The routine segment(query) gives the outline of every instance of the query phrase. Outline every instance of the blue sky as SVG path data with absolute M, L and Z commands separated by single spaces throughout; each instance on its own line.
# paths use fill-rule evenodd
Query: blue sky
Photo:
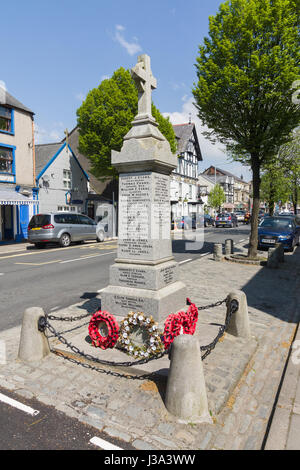
M 64 129 L 72 129 L 76 124 L 76 111 L 89 90 L 97 86 L 105 78 L 109 77 L 120 66 L 129 69 L 135 65 L 139 54 L 146 53 L 151 57 L 152 71 L 157 80 L 158 85 L 152 96 L 155 105 L 175 123 L 187 122 L 191 112 L 192 121 L 196 123 L 204 160 L 199 169 L 206 169 L 211 163 L 250 179 L 249 169 L 237 163 L 230 163 L 221 145 L 213 145 L 201 135 L 202 127 L 193 104 L 191 90 L 196 78 L 195 64 L 199 46 L 208 31 L 208 16 L 216 14 L 221 0 L 121 0 L 38 0 L 15 0 L 1 5 L 1 33 L 8 46 L 1 49 L 0 83 L 4 84 L 10 93 L 35 112 L 36 138 L 39 143 L 58 141 L 64 137 Z

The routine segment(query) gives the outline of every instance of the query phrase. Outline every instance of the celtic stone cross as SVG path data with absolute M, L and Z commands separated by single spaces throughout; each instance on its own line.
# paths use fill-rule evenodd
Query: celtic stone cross
M 151 70 L 150 61 L 150 57 L 145 54 L 138 56 L 138 61 L 136 65 L 131 69 L 132 76 L 137 86 L 138 90 L 138 116 L 147 116 L 152 117 L 151 106 L 152 103 L 151 98 L 151 94 L 152 90 L 156 88 L 157 84 L 156 80 L 153 76 Z

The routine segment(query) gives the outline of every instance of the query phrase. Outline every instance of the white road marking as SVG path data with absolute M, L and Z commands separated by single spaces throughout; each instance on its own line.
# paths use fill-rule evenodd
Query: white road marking
M 203 257 L 208 255 L 212 253 L 211 252 L 207 252 L 202 254 L 199 256 Z
M 35 410 L 32 408 L 6 396 L 1 393 L 0 394 L 0 401 L 12 406 L 25 412 L 33 416 L 35 416 L 40 413 L 39 412 L 38 410 Z
M 106 255 L 116 253 L 116 251 L 112 251 L 114 252 L 110 252 L 99 254 L 79 258 L 63 261 L 61 261 L 60 264 L 63 264 L 72 262 L 76 261 L 80 261 L 88 259 Z
M 0 273 L 0 276 L 4 275 L 4 273 Z
M 184 260 L 180 262 L 178 263 L 181 264 L 191 261 L 193 259 L 186 259 L 188 260 Z
M 97 437 L 93 437 L 89 442 L 103 449 L 104 450 L 124 450 L 102 439 Z
M 56 306 L 50 309 L 50 311 L 52 311 L 56 310 L 60 308 L 60 306 Z

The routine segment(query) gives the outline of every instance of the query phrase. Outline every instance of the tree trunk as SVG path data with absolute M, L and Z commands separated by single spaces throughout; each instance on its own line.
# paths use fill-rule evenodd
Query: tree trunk
M 276 190 L 273 178 L 272 177 L 272 171 L 271 173 L 270 187 L 269 198 L 269 202 L 268 200 L 269 208 L 269 212 L 272 217 L 274 213 L 274 207 L 276 195 Z
M 293 202 L 294 213 L 296 216 L 297 212 L 298 199 L 298 195 L 297 178 L 294 182 L 293 187 L 292 204 Z
M 253 193 L 253 204 L 251 220 L 251 230 L 249 244 L 248 253 L 248 257 L 253 258 L 257 257 L 258 232 L 258 218 L 260 202 L 260 163 L 258 155 L 254 154 L 251 154 L 251 164 L 253 179 L 252 177 Z

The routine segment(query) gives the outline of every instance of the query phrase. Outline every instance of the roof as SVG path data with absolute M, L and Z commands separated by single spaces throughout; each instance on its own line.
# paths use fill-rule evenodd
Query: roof
M 60 143 L 49 143 L 51 144 L 46 144 L 36 145 L 35 148 L 36 173 L 38 175 L 39 175 L 52 158 L 58 151 L 62 146 L 62 144 Z
M 36 145 L 35 150 L 36 169 L 37 179 L 39 179 L 46 170 L 61 152 L 67 144 L 60 142 L 59 143 L 55 143 Z M 82 167 L 69 144 L 68 147 L 72 154 L 74 158 L 77 162 L 80 168 L 89 181 L 89 177 Z
M 34 112 L 32 111 L 11 95 L 8 91 L 1 87 L 0 88 L 0 104 L 9 106 L 16 109 L 19 109 L 26 112 L 32 114 L 30 115 L 34 115 Z
M 182 124 L 172 125 L 174 131 L 177 139 L 177 143 L 178 147 L 177 149 L 178 153 L 181 153 L 186 151 L 189 139 L 190 140 L 192 133 L 195 141 L 195 145 L 197 153 L 198 160 L 203 160 L 201 152 L 197 134 L 195 124 L 193 123 L 184 123 L 186 124 Z
M 215 165 L 211 165 L 210 167 L 205 170 L 204 171 L 202 174 L 204 174 L 209 175 L 205 173 L 206 172 L 212 168 L 226 176 L 228 176 L 232 177 L 236 180 L 245 184 L 249 184 L 246 181 L 239 177 L 227 171 L 214 166 Z
M 69 144 L 72 148 L 75 153 L 78 160 L 84 171 L 88 174 L 91 186 L 96 193 L 100 195 L 104 198 L 111 199 L 112 197 L 112 193 L 117 191 L 117 187 L 115 182 L 110 178 L 105 181 L 101 181 L 92 174 L 91 170 L 92 164 L 88 157 L 85 156 L 78 151 L 79 139 L 79 130 L 77 126 L 71 130 L 68 136 L 68 140 Z M 66 138 L 61 141 L 65 142 Z

